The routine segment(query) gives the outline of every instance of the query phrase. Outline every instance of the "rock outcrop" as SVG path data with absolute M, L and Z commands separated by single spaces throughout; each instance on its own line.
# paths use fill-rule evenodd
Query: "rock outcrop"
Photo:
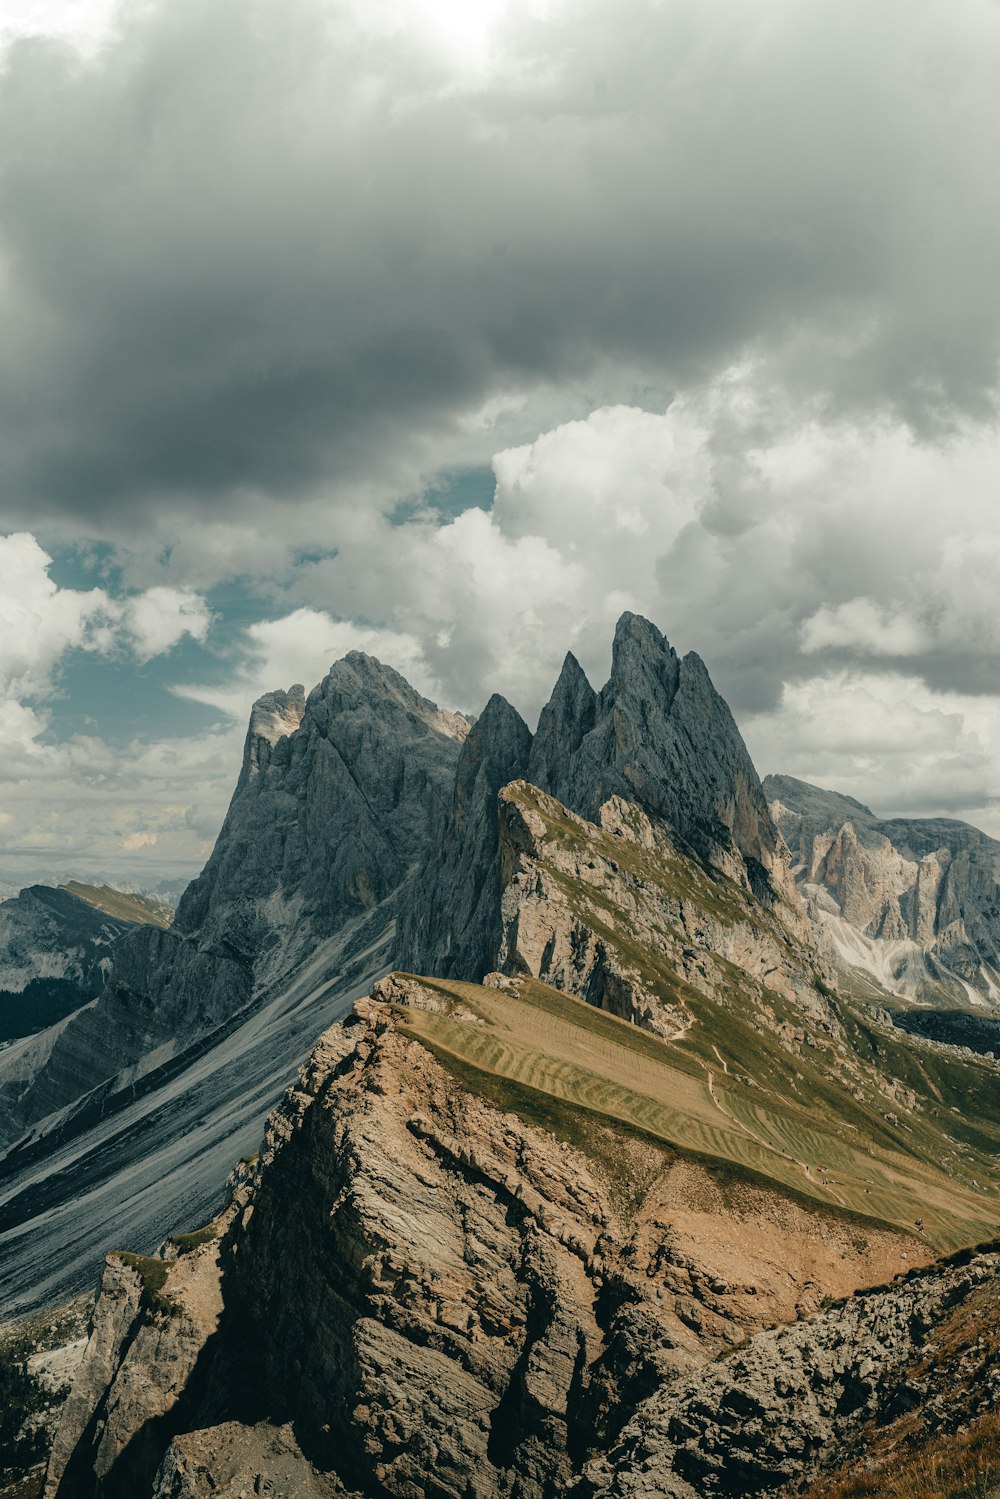
M 802 925 L 797 909 L 759 904 L 744 882 L 705 869 L 689 856 L 661 820 L 651 820 L 640 807 L 615 795 L 598 810 L 596 824 L 568 810 L 555 799 L 522 781 L 503 788 L 499 797 L 502 938 L 497 960 L 500 971 L 531 975 L 643 1027 L 668 1036 L 686 1031 L 691 1019 L 683 998 L 687 992 L 743 1004 L 746 1012 L 768 992 L 788 998 L 808 1017 L 830 1029 L 830 1009 L 816 989 L 818 956 L 809 946 L 792 942 L 791 933 Z M 744 975 L 744 992 L 733 979 Z
M 912 1438 L 933 1412 L 933 1428 L 953 1431 L 1000 1404 L 1000 1368 L 996 1361 L 996 1303 L 1000 1280 L 1000 1254 L 997 1246 L 849 1299 L 798 1324 L 760 1334 L 736 1352 L 659 1391 L 639 1408 L 607 1455 L 591 1465 L 576 1493 L 583 1499 L 706 1499 L 717 1495 L 794 1493 L 808 1477 L 837 1466 L 869 1436 L 905 1414 Z M 954 1362 L 946 1335 L 958 1322 L 976 1323 L 988 1311 L 980 1343 L 981 1360 Z
M 327 1032 L 295 1088 L 271 1118 L 262 1159 L 237 1181 L 231 1206 L 216 1226 L 221 1236 L 167 1262 L 109 1260 L 90 1345 L 49 1466 L 48 1499 L 137 1499 L 228 1492 L 241 1462 L 249 1492 L 285 1471 L 289 1497 L 317 1493 L 398 1496 L 543 1496 L 568 1492 L 590 1459 L 605 1449 L 647 1399 L 824 1291 L 839 1295 L 898 1266 L 904 1235 L 821 1212 L 764 1183 L 733 1185 L 725 1174 L 607 1119 L 570 1140 L 464 1085 L 407 1030 L 407 1010 L 443 1004 L 432 985 L 394 978 L 357 1006 L 352 1023 Z
M 433 849 L 424 867 L 406 890 L 396 959 L 404 966 L 442 975 L 478 977 L 495 966 L 501 886 L 497 797 L 502 787 L 525 774 L 532 740 L 530 732 L 516 710 L 499 695 L 493 695 L 469 733 L 459 755 L 450 817 L 439 848 Z
M 818 926 L 842 960 L 870 972 L 889 992 L 932 1006 L 1000 1009 L 1000 844 L 970 825 L 948 819 L 879 819 L 863 804 L 786 776 L 769 776 L 764 783 L 774 819 L 793 855 L 795 879 Z
M 681 659 L 655 626 L 637 615 L 624 614 L 616 629 L 610 678 L 599 694 L 593 693 L 574 658 L 568 657 L 551 700 L 542 713 L 525 778 L 592 821 L 602 804 L 617 794 L 659 819 L 683 842 L 702 856 L 748 878 L 759 895 L 768 892 L 770 872 L 779 860 L 779 843 L 760 782 L 729 708 L 715 691 L 703 662 L 694 652 Z

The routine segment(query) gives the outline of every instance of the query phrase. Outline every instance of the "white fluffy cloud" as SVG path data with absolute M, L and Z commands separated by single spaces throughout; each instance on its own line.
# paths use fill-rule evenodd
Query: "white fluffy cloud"
M 203 600 L 189 591 L 158 587 L 117 600 L 101 587 L 88 590 L 59 587 L 50 576 L 51 559 L 31 534 L 17 533 L 0 538 L 0 796 L 6 876 L 32 876 L 41 869 L 64 874 L 121 866 L 117 859 L 154 846 L 163 832 L 171 841 L 161 865 L 168 872 L 180 862 L 187 870 L 203 855 L 216 825 L 232 775 L 232 756 L 238 753 L 238 737 L 228 728 L 198 739 L 134 742 L 117 749 L 93 735 L 77 734 L 61 741 L 50 734 L 52 698 L 59 692 L 59 677 L 76 652 L 87 652 L 144 662 L 171 649 L 185 633 L 203 639 L 210 620 Z
M 239 722 L 244 721 L 255 698 L 274 687 L 288 687 L 299 681 L 308 690 L 325 676 L 331 664 L 354 649 L 379 657 L 402 673 L 418 690 L 433 694 L 439 686 L 430 675 L 421 647 L 415 639 L 397 631 L 369 627 L 350 621 L 336 621 L 323 611 L 302 607 L 280 618 L 255 623 L 245 631 L 242 659 L 224 684 L 179 684 L 172 689 L 178 695 L 223 710 Z
M 211 613 L 203 598 L 189 589 L 182 590 L 164 586 L 155 586 L 126 600 L 121 607 L 120 620 L 138 660 L 144 662 L 167 652 L 186 635 L 198 641 L 205 640 L 211 621 Z
M 98 588 L 86 592 L 60 588 L 48 577 L 51 560 L 29 533 L 17 533 L 0 539 L 0 694 L 28 699 L 48 691 L 52 671 L 67 651 L 74 648 L 103 650 L 110 646 L 115 611 L 106 594 Z

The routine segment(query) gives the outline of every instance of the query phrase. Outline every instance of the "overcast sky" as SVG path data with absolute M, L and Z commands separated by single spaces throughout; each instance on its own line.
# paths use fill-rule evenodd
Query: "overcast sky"
M 996 406 L 1000 341 L 1000 5 L 990 0 L 201 0 L 1 0 L 0 22 L 0 881 L 100 873 L 145 880 L 194 873 L 211 845 L 236 773 L 247 710 L 259 690 L 315 680 L 347 648 L 372 650 L 443 704 L 474 712 L 499 689 L 532 721 L 568 647 L 603 681 L 614 620 L 626 606 L 650 615 L 680 650 L 697 649 L 735 710 L 761 772 L 784 771 L 854 794 L 883 814 L 949 813 L 1000 833 L 1000 425 Z

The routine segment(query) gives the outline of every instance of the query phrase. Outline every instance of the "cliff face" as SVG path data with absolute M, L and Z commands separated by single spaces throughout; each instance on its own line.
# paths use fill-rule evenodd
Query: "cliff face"
M 568 1492 L 591 1458 L 613 1442 L 645 1400 L 824 1292 L 841 1295 L 860 1281 L 884 1279 L 920 1243 L 885 1227 L 836 1216 L 762 1180 L 733 1179 L 718 1164 L 685 1158 L 660 1140 L 566 1104 L 542 1121 L 516 1087 L 504 1100 L 465 1084 L 410 1032 L 413 1019 L 463 1011 L 432 985 L 392 978 L 357 1007 L 352 1024 L 327 1033 L 296 1088 L 271 1118 L 265 1149 L 251 1179 L 241 1180 L 216 1238 L 168 1263 L 152 1301 L 150 1260 L 133 1267 L 111 1257 L 87 1355 L 49 1467 L 48 1496 L 188 1496 L 230 1491 L 238 1461 L 263 1485 L 285 1471 L 288 1494 L 532 1496 Z
M 879 819 L 862 804 L 784 776 L 769 776 L 764 783 L 774 819 L 793 855 L 796 880 L 817 924 L 841 959 L 872 974 L 888 991 L 932 1006 L 997 1009 L 1000 1004 L 1000 844 L 975 828 L 950 819 Z
M 500 695 L 494 695 L 469 733 L 459 756 L 450 816 L 439 847 L 433 849 L 424 867 L 409 885 L 403 905 L 396 959 L 403 965 L 446 976 L 479 977 L 494 965 L 498 941 L 497 918 L 501 889 L 497 796 L 502 787 L 525 773 L 531 745 L 531 733 L 515 710 Z
M 399 965 L 444 976 L 478 979 L 497 964 L 502 937 L 498 900 L 502 886 L 495 798 L 503 786 L 522 778 L 590 822 L 597 822 L 602 805 L 618 796 L 654 819 L 681 848 L 728 875 L 766 901 L 788 894 L 787 856 L 772 822 L 760 782 L 729 709 L 715 691 L 703 663 L 692 653 L 682 660 L 652 623 L 625 613 L 616 628 L 610 680 L 596 693 L 573 656 L 568 655 L 533 737 L 510 704 L 494 695 L 463 747 L 451 814 L 440 849 L 434 851 L 406 893 L 396 954 Z
M 185 892 L 170 930 L 137 929 L 119 941 L 101 998 L 60 1026 L 0 1055 L 0 1142 L 11 1148 L 0 1161 L 0 1291 L 16 1301 L 86 1284 L 95 1252 L 108 1246 L 117 1220 L 149 1248 L 177 1217 L 204 1210 L 215 1200 L 234 1156 L 256 1144 L 264 1117 L 321 1031 L 389 966 L 398 889 L 441 837 L 467 721 L 436 709 L 386 666 L 353 652 L 306 699 L 301 689 L 267 695 L 254 707 L 239 781 L 222 831 L 204 872 Z M 74 1200 L 82 1195 L 93 1210 L 80 1212 Z

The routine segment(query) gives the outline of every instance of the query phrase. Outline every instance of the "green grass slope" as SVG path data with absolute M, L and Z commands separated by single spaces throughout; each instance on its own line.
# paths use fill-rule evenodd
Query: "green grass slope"
M 117 919 L 137 924 L 154 925 L 164 929 L 171 925 L 174 913 L 168 904 L 153 897 L 123 892 L 106 885 L 95 886 L 72 880 L 60 887 L 93 907 Z

